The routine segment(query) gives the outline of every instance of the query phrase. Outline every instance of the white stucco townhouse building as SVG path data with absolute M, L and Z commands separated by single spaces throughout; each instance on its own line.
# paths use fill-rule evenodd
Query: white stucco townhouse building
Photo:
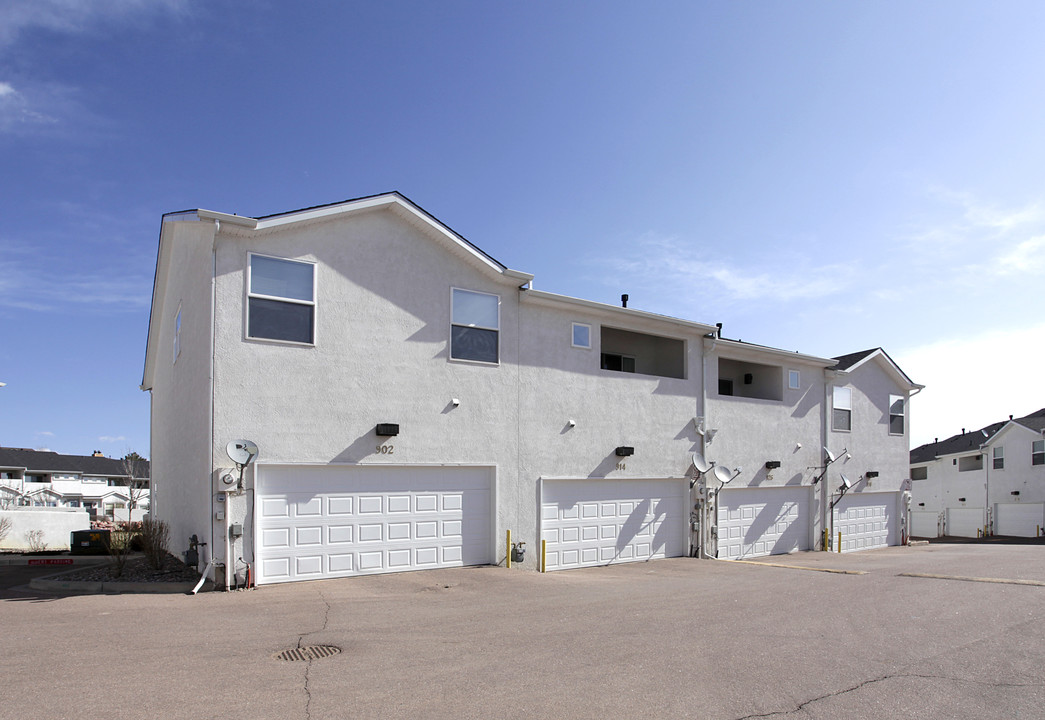
M 993 423 L 981 428 L 961 433 L 914 448 L 910 454 L 912 485 L 912 534 L 917 537 L 978 537 L 993 535 L 1020 537 L 1034 537 L 1045 534 L 1045 408 L 1026 416 Z
M 823 546 L 825 535 L 843 530 L 843 551 L 902 541 L 903 486 L 907 479 L 907 398 L 917 388 L 880 349 L 839 359 L 815 357 L 727 340 L 718 327 L 535 290 L 530 274 L 507 268 L 397 192 L 253 219 L 204 210 L 168 214 L 162 221 L 143 384 L 152 398 L 153 513 L 171 525 L 172 544 L 185 547 L 194 535 L 215 581 L 268 583 L 460 565 L 507 563 L 516 548 L 514 567 L 554 570 L 673 556 L 748 557 Z M 244 439 L 258 447 L 247 465 L 237 466 L 226 450 Z M 853 468 L 851 487 L 840 504 L 843 467 Z M 830 461 L 824 449 L 847 450 L 850 458 Z M 849 414 L 848 428 L 830 424 L 837 414 Z

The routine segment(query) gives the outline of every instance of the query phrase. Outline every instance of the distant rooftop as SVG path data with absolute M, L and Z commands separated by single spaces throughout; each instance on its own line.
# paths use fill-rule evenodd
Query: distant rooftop
M 910 463 L 916 463 L 928 462 L 939 456 L 958 454 L 975 450 L 988 441 L 1011 421 L 1035 431 L 1041 432 L 1045 427 L 1045 407 L 1029 415 L 1019 418 L 1011 418 L 990 424 L 984 427 L 963 432 L 940 441 L 924 444 L 910 451 Z

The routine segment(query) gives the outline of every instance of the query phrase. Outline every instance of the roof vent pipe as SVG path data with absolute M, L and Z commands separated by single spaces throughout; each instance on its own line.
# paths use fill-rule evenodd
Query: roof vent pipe
M 717 332 L 717 338 L 721 338 L 723 323 L 719 322 L 717 324 L 716 322 Z
M 622 308 L 627 308 L 627 304 L 629 299 L 629 295 L 627 294 L 622 294 L 621 297 Z

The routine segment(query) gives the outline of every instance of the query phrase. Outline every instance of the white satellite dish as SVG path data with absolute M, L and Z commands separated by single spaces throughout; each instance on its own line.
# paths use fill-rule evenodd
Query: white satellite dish
M 825 448 L 825 453 L 828 459 L 829 463 L 833 463 L 836 459 L 834 455 L 829 449 Z
M 842 482 L 843 488 L 846 490 L 850 489 L 853 485 L 846 475 L 840 474 Z
M 228 443 L 226 447 L 227 456 L 241 469 L 255 460 L 259 452 L 258 446 L 254 442 L 247 440 L 233 440 Z
M 693 453 L 692 458 L 692 462 L 698 473 L 702 474 L 708 472 L 712 466 L 701 453 Z
M 732 480 L 733 476 L 728 469 L 722 466 L 716 466 L 714 469 L 714 474 L 716 478 L 720 483 L 725 484 Z

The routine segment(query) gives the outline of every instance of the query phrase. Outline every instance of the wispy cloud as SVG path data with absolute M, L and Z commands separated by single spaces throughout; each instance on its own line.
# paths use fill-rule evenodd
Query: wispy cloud
M 99 436 L 98 439 L 100 442 L 107 443 L 125 442 L 126 438 L 123 436 Z
M 761 264 L 739 265 L 709 258 L 704 248 L 675 237 L 666 237 L 650 232 L 638 239 L 627 257 L 617 256 L 601 262 L 609 265 L 615 276 L 626 274 L 630 284 L 636 283 L 657 289 L 657 295 L 667 293 L 686 296 L 714 297 L 722 305 L 740 302 L 772 300 L 778 302 L 801 301 L 827 297 L 843 291 L 851 283 L 856 271 L 854 267 L 843 264 L 816 264 L 794 252 L 786 262 L 774 257 Z
M 87 33 L 113 23 L 132 23 L 162 13 L 185 13 L 190 5 L 189 0 L 107 0 L 103 2 L 85 2 L 81 0 L 33 0 L 21 2 L 17 0 L 0 4 L 0 49 L 15 43 L 26 31 L 40 29 L 63 34 L 78 34 Z

